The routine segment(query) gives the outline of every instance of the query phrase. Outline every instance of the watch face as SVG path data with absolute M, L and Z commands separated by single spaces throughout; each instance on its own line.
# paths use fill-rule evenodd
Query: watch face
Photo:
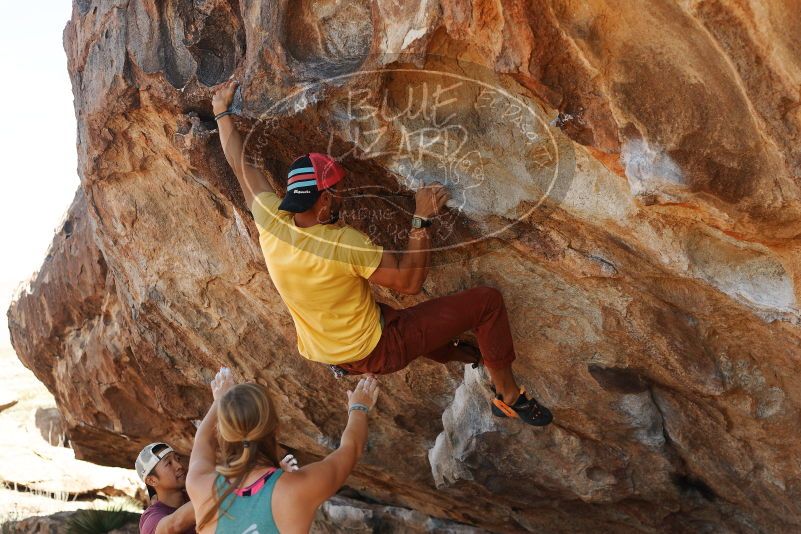
M 412 222 L 412 227 L 415 228 L 421 228 L 422 226 L 422 219 L 418 217 L 413 217 Z

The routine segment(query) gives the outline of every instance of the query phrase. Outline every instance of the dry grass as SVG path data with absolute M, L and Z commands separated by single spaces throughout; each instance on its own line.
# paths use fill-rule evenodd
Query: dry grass
M 11 349 L 3 347 L 0 351 L 0 404 L 17 399 L 17 404 L 0 413 L 0 524 L 36 515 L 47 515 L 62 511 L 72 511 L 80 509 L 107 509 L 111 502 L 104 499 L 89 501 L 75 500 L 75 496 L 108 486 L 119 488 L 132 496 L 139 483 L 133 470 L 103 467 L 75 459 L 73 451 L 68 448 L 52 446 L 44 439 L 35 424 L 34 415 L 37 408 L 55 406 L 54 398 L 32 373 L 23 366 Z M 140 507 L 131 501 L 115 499 L 115 507 L 124 504 L 124 510 L 135 511 Z

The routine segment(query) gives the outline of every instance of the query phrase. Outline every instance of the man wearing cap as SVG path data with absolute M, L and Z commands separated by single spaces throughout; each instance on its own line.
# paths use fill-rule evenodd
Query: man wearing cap
M 449 195 L 440 183 L 421 188 L 415 195 L 416 207 L 407 248 L 399 257 L 372 243 L 366 235 L 352 227 L 336 225 L 341 207 L 342 185 L 346 172 L 340 164 L 325 154 L 311 153 L 298 157 L 289 167 L 286 197 L 279 199 L 262 171 L 244 161 L 243 141 L 233 122 L 229 108 L 236 86 L 235 80 L 223 83 L 214 95 L 212 103 L 225 157 L 236 175 L 259 232 L 259 240 L 272 281 L 290 311 L 296 327 L 298 349 L 302 357 L 329 365 L 337 374 L 387 374 L 404 368 L 413 360 L 421 356 L 443 363 L 454 361 L 477 363 L 480 357 L 493 382 L 496 394 L 491 406 L 493 415 L 521 420 L 539 427 L 551 423 L 551 413 L 517 385 L 511 368 L 515 355 L 510 327 L 502 295 L 494 288 L 480 287 L 428 301 L 400 311 L 374 301 L 369 281 L 405 294 L 418 294 L 428 273 L 431 247 L 430 221 L 445 204 Z M 477 333 L 480 355 L 452 341 L 469 329 Z
M 186 470 L 175 451 L 165 443 L 152 443 L 144 448 L 139 454 L 135 463 L 135 468 L 140 478 L 146 485 L 151 504 L 142 514 L 139 525 L 140 534 L 195 534 L 195 518 L 193 506 L 189 500 L 185 490 L 186 480 Z

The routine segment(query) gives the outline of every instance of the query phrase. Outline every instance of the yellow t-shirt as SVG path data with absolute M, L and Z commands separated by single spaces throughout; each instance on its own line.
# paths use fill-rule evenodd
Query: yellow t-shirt
M 280 198 L 272 192 L 263 192 L 256 197 L 251 208 L 259 234 L 260 243 L 271 278 L 293 317 L 296 329 L 300 354 L 311 360 L 331 364 L 338 364 L 360 360 L 368 355 L 377 344 L 381 336 L 380 311 L 373 297 L 367 280 L 380 263 L 384 248 L 373 244 L 365 234 L 353 228 L 319 224 L 305 229 L 295 226 L 292 212 L 279 211 Z

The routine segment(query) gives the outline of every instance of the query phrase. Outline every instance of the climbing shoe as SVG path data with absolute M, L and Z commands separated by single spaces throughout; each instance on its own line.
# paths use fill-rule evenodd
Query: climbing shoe
M 525 393 L 525 389 L 521 388 L 519 397 L 513 405 L 509 405 L 504 402 L 501 395 L 497 395 L 495 399 L 493 399 L 491 409 L 494 416 L 508 418 L 517 418 L 528 424 L 536 426 L 546 426 L 552 422 L 553 417 L 550 411 L 546 408 L 538 403 L 536 399 L 528 399 Z

